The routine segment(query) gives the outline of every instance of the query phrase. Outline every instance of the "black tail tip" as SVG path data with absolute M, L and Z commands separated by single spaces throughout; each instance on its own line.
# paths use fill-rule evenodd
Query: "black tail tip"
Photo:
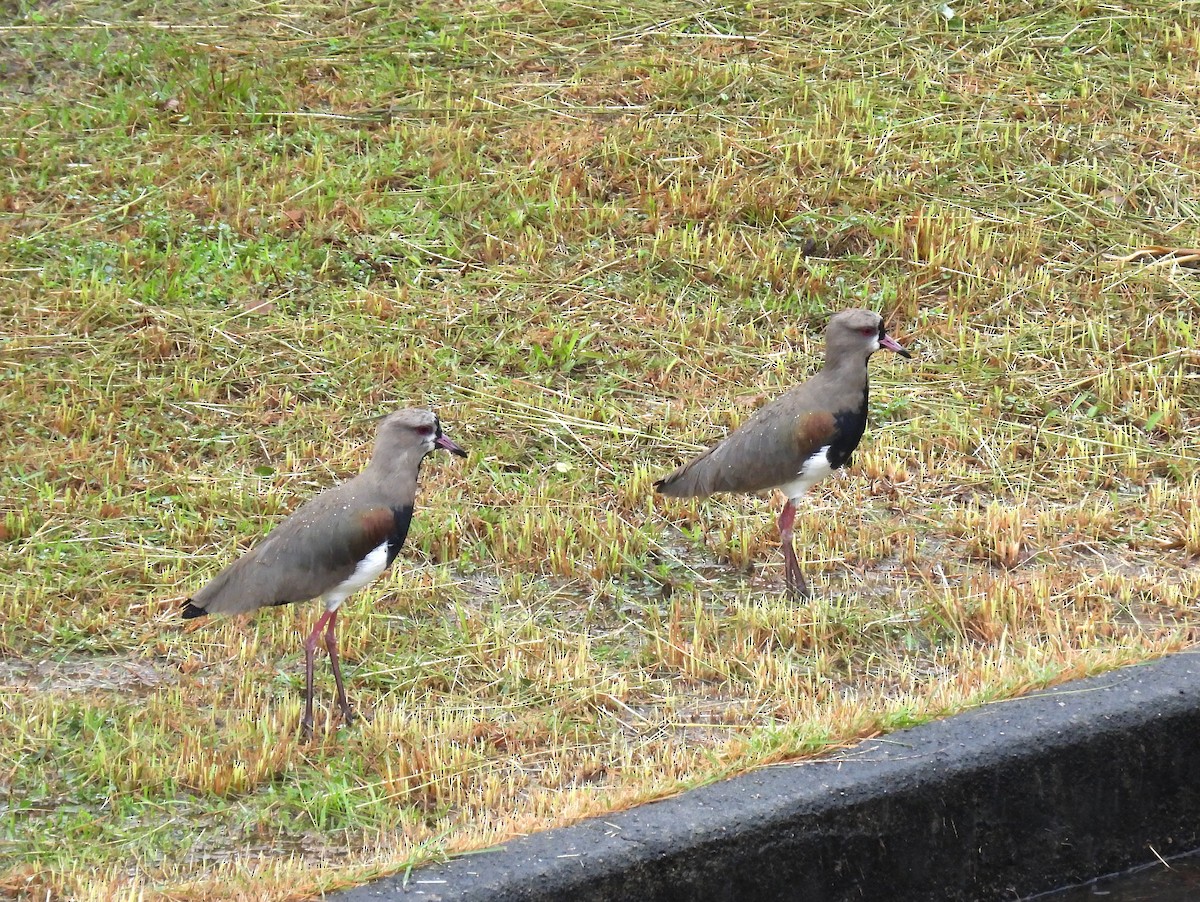
M 186 601 L 182 611 L 182 618 L 186 620 L 204 616 L 208 613 L 204 608 L 197 607 L 190 599 Z

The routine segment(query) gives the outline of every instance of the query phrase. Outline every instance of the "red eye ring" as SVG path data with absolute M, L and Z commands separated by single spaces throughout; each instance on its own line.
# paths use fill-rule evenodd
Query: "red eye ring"
M 861 334 L 865 336 L 875 336 L 878 334 L 878 330 L 874 328 L 869 328 L 865 327 L 860 329 Z

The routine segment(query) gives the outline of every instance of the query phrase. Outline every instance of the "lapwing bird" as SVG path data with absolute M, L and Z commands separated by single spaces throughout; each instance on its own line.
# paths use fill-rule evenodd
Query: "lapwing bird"
M 419 468 L 425 456 L 438 447 L 465 458 L 468 453 L 443 433 L 437 415 L 426 409 L 403 409 L 386 416 L 380 424 L 372 457 L 366 468 L 354 478 L 323 491 L 296 510 L 257 545 L 228 566 L 186 602 L 181 615 L 185 620 L 213 613 L 234 614 L 321 597 L 325 608 L 305 642 L 305 709 L 300 728 L 304 738 L 312 736 L 314 656 L 322 629 L 336 687 L 337 699 L 347 725 L 353 722 L 355 714 L 348 703 L 340 670 L 335 631 L 339 607 L 349 595 L 373 582 L 394 561 L 407 535 L 413 513 Z
M 787 499 L 778 520 L 787 589 L 794 599 L 810 595 L 793 546 L 793 525 L 798 501 L 816 482 L 848 463 L 864 432 L 868 407 L 868 358 L 882 347 L 908 358 L 912 355 L 886 333 L 882 316 L 864 309 L 849 309 L 832 316 L 827 327 L 825 361 L 822 371 L 761 408 L 721 442 L 655 483 L 657 490 L 666 496 L 703 498 L 717 492 L 754 493 L 778 487 Z

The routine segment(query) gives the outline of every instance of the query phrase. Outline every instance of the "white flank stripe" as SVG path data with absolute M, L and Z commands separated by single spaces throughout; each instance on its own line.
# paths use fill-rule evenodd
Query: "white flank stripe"
M 801 467 L 800 471 L 794 479 L 780 486 L 780 490 L 791 500 L 795 501 L 805 494 L 815 483 L 828 476 L 834 471 L 830 464 L 828 456 L 831 446 L 827 445 L 822 447 L 807 459 Z
M 371 583 L 380 576 L 387 566 L 388 543 L 385 541 L 373 550 L 361 560 L 352 574 L 344 581 L 323 595 L 326 610 L 336 610 L 349 595 Z

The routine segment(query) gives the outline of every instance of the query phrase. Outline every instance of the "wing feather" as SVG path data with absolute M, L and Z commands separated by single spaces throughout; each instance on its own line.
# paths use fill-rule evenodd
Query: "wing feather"
M 389 540 L 396 527 L 395 515 L 389 507 L 357 508 L 345 502 L 340 493 L 332 492 L 319 496 L 303 506 L 282 523 L 261 542 L 223 570 L 191 598 L 184 612 L 185 617 L 208 613 L 241 613 L 265 606 L 292 603 L 318 597 L 347 579 L 366 555 Z
M 718 492 L 757 492 L 778 486 L 795 477 L 809 456 L 836 439 L 837 421 L 828 411 L 809 411 L 795 415 L 785 394 L 759 411 L 748 421 L 715 446 L 655 484 L 663 494 L 680 497 L 696 496 L 703 497 Z

